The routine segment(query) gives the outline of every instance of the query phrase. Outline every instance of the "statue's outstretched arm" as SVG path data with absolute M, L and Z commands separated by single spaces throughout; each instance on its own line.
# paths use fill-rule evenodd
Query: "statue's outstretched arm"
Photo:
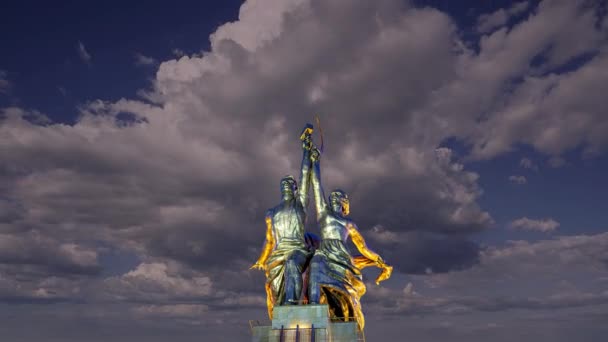
M 260 256 L 254 265 L 249 269 L 258 269 L 265 270 L 266 268 L 265 264 L 273 249 L 275 244 L 272 226 L 272 217 L 268 214 L 265 219 L 266 223 L 266 234 L 265 243 Z
M 313 190 L 315 205 L 317 213 L 317 220 L 319 220 L 327 214 L 328 206 L 324 196 L 324 192 L 321 184 L 320 163 L 320 154 L 319 150 L 315 146 L 311 150 L 312 171 L 311 180 Z
M 366 257 L 366 258 L 375 262 L 382 261 L 382 259 L 379 255 L 368 248 L 365 241 L 363 237 L 358 230 L 354 223 L 348 223 L 347 228 L 352 241 L 361 254 Z
M 383 269 L 382 273 L 376 278 L 376 284 L 389 278 L 392 272 L 392 266 L 387 265 L 379 255 L 368 248 L 363 237 L 358 230 L 355 224 L 351 222 L 347 224 L 347 228 L 352 241 L 364 258 L 354 258 L 355 265 L 359 268 L 362 268 L 374 265 Z

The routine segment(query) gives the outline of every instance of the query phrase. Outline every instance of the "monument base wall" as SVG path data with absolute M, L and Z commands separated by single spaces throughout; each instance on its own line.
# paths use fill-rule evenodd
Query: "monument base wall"
M 335 342 L 347 342 L 366 341 L 362 331 L 358 331 L 357 325 L 355 321 L 342 322 L 330 321 L 328 305 L 295 305 L 293 306 L 276 306 L 273 310 L 273 321 L 269 324 L 252 324 L 251 328 L 252 334 L 252 342 L 324 342 L 328 341 Z

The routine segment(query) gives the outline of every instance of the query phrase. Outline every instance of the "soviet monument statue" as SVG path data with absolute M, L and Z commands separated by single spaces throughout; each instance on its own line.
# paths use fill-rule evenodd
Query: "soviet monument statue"
M 376 280 L 376 284 L 391 277 L 392 269 L 379 255 L 368 248 L 355 223 L 349 218 L 350 202 L 346 193 L 339 189 L 332 190 L 326 201 L 321 181 L 320 162 L 322 149 L 317 148 L 312 141 L 313 126 L 308 123 L 300 135 L 303 153 L 300 172 L 299 189 L 293 176 L 285 176 L 280 183 L 282 202 L 266 212 L 266 238 L 261 255 L 251 268 L 265 270 L 268 313 L 274 324 L 273 312 L 278 308 L 291 305 L 308 306 L 311 310 L 320 305 L 325 305 L 326 317 L 333 322 L 355 322 L 358 330 L 363 331 L 365 321 L 362 311 L 360 301 L 366 290 L 360 270 L 370 266 L 377 266 L 383 270 Z M 305 232 L 304 225 L 307 212 L 309 185 L 312 185 L 318 228 L 322 239 L 315 244 L 311 243 L 310 237 L 315 235 Z M 352 255 L 346 246 L 349 238 L 361 255 Z M 284 328 L 281 324 L 281 335 Z M 282 309 L 278 312 L 288 312 Z

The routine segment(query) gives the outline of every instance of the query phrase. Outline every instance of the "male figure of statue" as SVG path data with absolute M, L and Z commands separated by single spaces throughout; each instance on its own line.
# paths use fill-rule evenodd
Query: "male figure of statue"
M 271 319 L 274 305 L 293 305 L 299 302 L 302 291 L 302 274 L 311 254 L 306 244 L 304 226 L 306 215 L 306 207 L 308 203 L 308 192 L 310 177 L 311 160 L 310 160 L 312 125 L 307 124 L 300 137 L 302 141 L 303 155 L 300 176 L 300 190 L 293 176 L 287 176 L 280 180 L 280 187 L 282 199 L 278 205 L 268 210 L 265 218 L 267 230 L 265 244 L 261 254 L 257 261 L 251 268 L 265 270 L 267 280 L 265 285 L 267 296 L 268 315 Z

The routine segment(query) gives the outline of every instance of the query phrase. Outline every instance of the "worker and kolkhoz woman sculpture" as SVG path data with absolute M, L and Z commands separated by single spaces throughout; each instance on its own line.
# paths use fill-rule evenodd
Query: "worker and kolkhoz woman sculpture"
M 350 207 L 347 194 L 339 189 L 332 191 L 326 202 L 321 184 L 320 165 L 321 150 L 312 143 L 313 126 L 307 123 L 301 135 L 303 154 L 300 176 L 300 188 L 292 176 L 285 176 L 280 182 L 282 200 L 278 205 L 268 210 L 265 217 L 266 225 L 266 239 L 261 255 L 251 268 L 265 270 L 268 313 L 271 319 L 274 305 L 328 304 L 332 319 L 337 320 L 355 319 L 360 330 L 364 328 L 364 318 L 359 300 L 366 290 L 360 270 L 369 266 L 377 266 L 383 270 L 376 280 L 376 284 L 389 278 L 392 272 L 392 267 L 386 264 L 380 256 L 368 248 L 355 223 L 348 218 Z M 314 234 L 306 233 L 304 228 L 307 210 L 309 187 L 312 183 L 312 187 L 317 219 L 321 235 L 320 241 Z M 349 252 L 346 245 L 349 237 L 361 254 L 353 257 Z

